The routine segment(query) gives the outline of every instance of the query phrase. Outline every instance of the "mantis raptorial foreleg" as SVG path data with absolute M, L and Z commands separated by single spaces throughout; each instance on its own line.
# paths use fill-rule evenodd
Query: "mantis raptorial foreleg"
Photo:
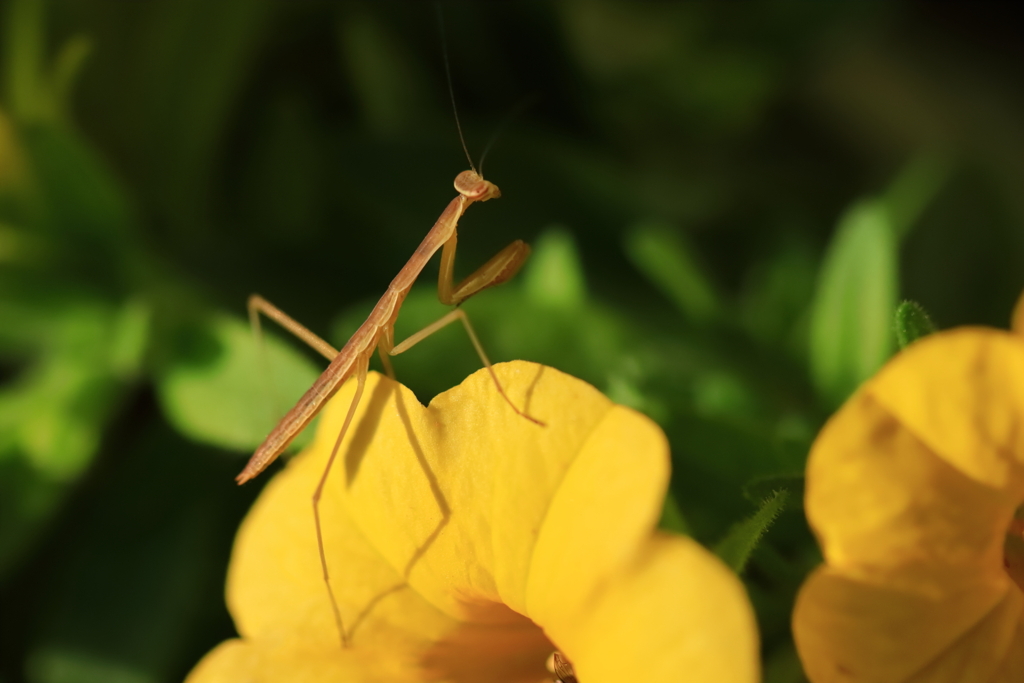
M 457 247 L 457 234 L 453 234 L 443 245 L 438 281 L 438 295 L 441 302 L 446 305 L 457 305 L 484 289 L 503 283 L 515 275 L 525 262 L 531 250 L 522 240 L 514 241 L 463 280 L 458 285 L 454 285 L 454 264 Z

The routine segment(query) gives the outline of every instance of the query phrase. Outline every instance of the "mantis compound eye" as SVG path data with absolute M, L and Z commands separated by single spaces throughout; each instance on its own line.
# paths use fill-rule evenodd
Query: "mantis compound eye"
M 460 194 L 473 201 L 486 201 L 492 198 L 496 198 L 501 196 L 499 188 L 491 182 L 485 180 L 474 170 L 467 170 L 459 174 L 454 181 L 454 187 Z

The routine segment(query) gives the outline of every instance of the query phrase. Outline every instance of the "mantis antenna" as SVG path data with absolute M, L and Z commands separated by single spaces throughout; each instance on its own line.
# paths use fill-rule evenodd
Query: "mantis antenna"
M 443 17 L 443 12 L 440 3 L 436 3 L 436 7 L 446 76 L 449 93 L 460 141 L 470 167 L 475 172 L 479 173 L 473 162 L 464 138 L 455 98 L 445 31 Z

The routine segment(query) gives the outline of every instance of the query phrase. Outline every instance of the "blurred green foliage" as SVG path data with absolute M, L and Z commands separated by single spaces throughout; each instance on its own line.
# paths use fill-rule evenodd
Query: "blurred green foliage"
M 470 211 L 461 224 L 459 272 L 468 272 L 516 237 L 532 242 L 535 253 L 518 278 L 465 304 L 492 360 L 529 359 L 572 373 L 661 422 L 672 443 L 674 474 L 662 524 L 714 547 L 742 574 L 759 615 L 767 682 L 801 681 L 788 616 L 798 584 L 820 558 L 802 513 L 803 465 L 814 434 L 833 409 L 896 350 L 893 311 L 901 296 L 920 302 L 942 325 L 1003 324 L 1024 281 L 1024 114 L 1019 98 L 1021 45 L 999 9 L 924 5 L 646 4 L 609 0 L 445 5 L 454 92 L 470 150 L 477 154 L 507 113 L 532 94 L 537 102 L 502 130 L 485 169 L 504 197 Z M 148 2 L 2 0 L 0 15 L 0 682 L 178 681 L 202 654 L 233 631 L 221 597 L 232 534 L 261 483 L 237 489 L 231 479 L 270 424 L 309 384 L 323 361 L 297 343 L 272 334 L 261 358 L 246 327 L 245 296 L 257 291 L 336 345 L 344 343 L 452 196 L 451 179 L 467 165 L 455 134 L 434 11 L 421 3 L 156 0 Z M 452 325 L 395 360 L 397 373 L 425 402 L 480 366 L 462 329 Z M 401 310 L 399 339 L 441 316 L 429 270 Z
M 791 494 L 789 488 L 779 488 L 762 501 L 757 512 L 748 519 L 736 524 L 715 547 L 716 554 L 737 573 L 742 573 L 762 538 L 785 508 Z
M 895 332 L 898 344 L 901 349 L 919 339 L 935 332 L 936 328 L 925 310 L 918 303 L 911 301 L 903 301 L 897 306 L 895 314 Z

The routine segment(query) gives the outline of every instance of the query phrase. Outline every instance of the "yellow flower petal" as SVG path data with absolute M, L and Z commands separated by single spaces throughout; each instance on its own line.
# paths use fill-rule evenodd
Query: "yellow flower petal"
M 615 683 L 623 681 L 710 683 L 759 680 L 759 654 L 754 617 L 741 582 L 720 561 L 690 539 L 661 535 L 647 542 L 632 566 L 611 582 L 585 609 L 544 619 L 545 630 L 574 663 L 578 681 L 589 683 Z
M 462 620 L 488 623 L 504 621 L 509 615 L 493 606 L 501 603 L 521 613 L 526 612 L 525 591 L 534 545 L 552 499 L 568 469 L 594 431 L 614 405 L 592 387 L 550 368 L 523 363 L 499 365 L 499 375 L 512 400 L 548 426 L 537 426 L 513 412 L 496 391 L 488 373 L 475 373 L 454 391 L 438 396 L 428 409 L 421 406 L 407 389 L 375 391 L 379 398 L 368 401 L 362 424 L 373 424 L 375 439 L 367 452 L 348 448 L 348 464 L 358 461 L 358 472 L 347 489 L 346 506 L 359 526 L 394 567 L 398 567 L 414 589 L 447 614 Z M 658 505 L 663 494 L 667 466 L 663 461 L 659 480 L 639 506 Z M 325 422 L 339 425 L 343 412 L 337 409 Z M 664 462 L 668 452 L 663 449 L 658 454 Z M 648 531 L 654 522 L 644 519 Z M 628 509 L 619 512 L 629 518 Z
M 656 524 L 668 478 L 668 444 L 660 430 L 636 412 L 617 406 L 609 412 L 584 445 L 552 501 L 534 552 L 526 610 L 576 666 L 577 679 L 593 683 L 630 679 L 642 670 L 645 681 L 736 681 L 757 679 L 759 659 L 753 614 L 740 581 L 723 564 L 691 540 L 667 535 L 652 539 L 649 530 Z M 595 572 L 581 571 L 581 564 L 603 569 Z M 631 466 L 622 468 L 623 457 Z
M 901 683 L 987 683 L 997 681 L 999 672 L 1012 671 L 1015 677 L 1005 680 L 1020 681 L 1024 668 L 1008 669 L 1010 663 L 1021 664 L 1023 654 L 1021 629 L 1022 595 L 1006 581 L 995 578 L 959 588 L 953 587 L 939 595 L 858 581 L 828 567 L 818 570 L 802 587 L 795 612 L 794 629 L 806 673 L 814 683 L 831 683 L 861 681 Z
M 557 634 L 565 635 L 567 653 L 591 683 L 640 676 L 649 681 L 674 681 L 697 671 L 706 680 L 749 683 L 757 679 L 757 638 L 750 606 L 736 577 L 700 546 L 687 539 L 653 534 L 669 475 L 667 442 L 649 419 L 612 403 L 589 385 L 549 368 L 518 362 L 494 367 L 513 401 L 547 424 L 540 427 L 515 414 L 496 391 L 484 370 L 424 408 L 407 389 L 371 372 L 350 433 L 343 442 L 321 503 L 326 557 L 352 647 L 342 650 L 320 569 L 310 501 L 354 391 L 354 383 L 346 384 L 328 407 L 313 445 L 271 482 L 239 532 L 229 575 L 228 601 L 244 641 L 230 641 L 212 652 L 196 669 L 189 683 L 229 680 L 322 680 L 539 681 L 550 676 L 543 667 Z
M 607 581 L 609 576 L 625 566 L 649 540 L 651 529 L 656 525 L 670 474 L 667 441 L 659 429 L 634 411 L 617 406 L 609 411 L 584 444 L 549 505 L 533 556 L 525 612 L 536 620 L 546 622 L 563 614 L 577 614 Z M 597 571 L 580 572 L 581 561 Z
M 228 576 L 228 603 L 241 636 L 258 636 L 300 625 L 320 634 L 325 646 L 338 646 L 338 634 L 323 578 L 317 547 L 311 497 L 322 474 L 330 448 L 318 447 L 309 451 L 309 457 L 296 458 L 267 487 L 240 529 Z M 427 639 L 452 623 L 408 590 L 401 576 L 366 540 L 342 507 L 339 494 L 340 485 L 327 488 L 320 505 L 325 550 L 338 602 L 350 630 L 364 628 L 361 617 L 367 606 L 373 604 L 372 617 L 382 617 L 394 609 L 401 612 L 401 621 L 414 623 Z
M 928 337 L 905 350 L 872 379 L 830 420 L 814 444 L 807 468 L 806 511 L 828 564 L 804 583 L 794 613 L 794 634 L 805 668 L 814 683 L 838 681 L 995 681 L 1008 674 L 1019 680 L 1024 670 L 1010 666 L 1024 658 L 1024 598 L 1003 567 L 1006 529 L 1024 495 L 1024 339 L 996 330 L 961 329 Z
M 870 382 L 867 389 L 902 424 L 939 456 L 975 480 L 1005 491 L 1020 501 L 1024 494 L 1024 339 L 1017 335 L 987 328 L 962 328 L 930 337 L 928 343 L 916 344 L 898 357 Z
M 374 680 L 373 676 L 387 676 L 389 680 L 421 680 L 418 656 L 456 624 L 409 589 L 399 575 L 364 538 L 341 507 L 338 495 L 325 495 L 321 503 L 325 546 L 337 599 L 349 632 L 361 647 L 342 650 L 318 555 L 311 499 L 330 450 L 321 446 L 293 459 L 268 485 L 239 530 L 229 570 L 227 600 L 237 628 L 246 641 L 230 641 L 208 655 L 188 683 L 210 683 L 221 680 L 246 680 L 238 671 L 253 672 L 251 681 L 332 680 L 339 673 L 362 675 L 361 680 Z M 234 673 L 224 679 L 221 670 Z
M 898 581 L 920 590 L 933 585 L 937 590 L 958 576 L 1001 571 L 1003 537 L 1016 505 L 1013 499 L 973 480 L 938 457 L 877 402 L 873 391 L 867 390 L 854 397 L 825 428 L 814 445 L 807 469 L 806 510 L 829 565 L 869 579 Z

